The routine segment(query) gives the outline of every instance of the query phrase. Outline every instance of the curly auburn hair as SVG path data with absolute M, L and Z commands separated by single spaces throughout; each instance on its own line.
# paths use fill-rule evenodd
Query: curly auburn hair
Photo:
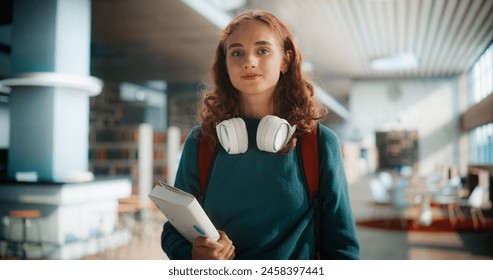
M 314 88 L 307 80 L 302 70 L 302 55 L 289 28 L 274 15 L 265 11 L 249 10 L 241 13 L 233 19 L 223 32 L 216 50 L 211 72 L 212 87 L 204 93 L 199 105 L 198 119 L 202 126 L 202 137 L 214 148 L 219 142 L 216 132 L 216 125 L 224 120 L 242 116 L 239 93 L 231 83 L 226 64 L 226 51 L 225 41 L 236 29 L 240 24 L 250 21 L 257 21 L 265 25 L 277 36 L 285 54 L 289 54 L 289 60 L 287 70 L 279 79 L 273 94 L 274 114 L 286 120 L 292 125 L 296 125 L 297 129 L 294 135 L 283 149 L 279 153 L 286 154 L 295 147 L 297 138 L 310 132 L 315 126 L 317 121 L 326 115 L 327 111 L 318 106 L 314 99 Z

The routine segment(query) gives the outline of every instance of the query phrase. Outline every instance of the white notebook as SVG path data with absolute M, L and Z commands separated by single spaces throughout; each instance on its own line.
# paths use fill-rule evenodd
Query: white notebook
M 193 243 L 196 237 L 201 236 L 210 238 L 216 241 L 220 238 L 218 232 L 194 196 L 188 193 L 160 181 L 160 185 L 156 185 L 148 196 L 156 205 L 166 217 L 171 224 L 188 240 Z

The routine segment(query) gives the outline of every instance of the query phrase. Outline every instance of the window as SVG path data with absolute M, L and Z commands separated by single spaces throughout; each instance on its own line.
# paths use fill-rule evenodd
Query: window
M 471 85 L 469 95 L 470 106 L 471 106 L 479 102 L 487 96 L 493 93 L 493 44 L 491 44 L 475 63 L 472 68 L 469 76 Z M 493 164 L 493 123 L 489 123 L 473 129 L 469 133 L 469 162 L 476 164 L 485 164 L 489 165 Z
M 474 129 L 469 132 L 469 162 L 480 165 L 489 165 L 493 164 L 493 122 L 485 125 L 478 127 Z
M 471 106 L 479 102 L 484 98 L 493 92 L 493 44 L 491 44 L 475 63 L 472 68 L 472 72 L 470 76 L 471 80 L 472 91 L 470 93 Z

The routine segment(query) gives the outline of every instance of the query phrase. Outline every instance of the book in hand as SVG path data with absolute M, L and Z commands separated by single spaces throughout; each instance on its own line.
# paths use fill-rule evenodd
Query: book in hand
M 160 181 L 160 185 L 156 185 L 152 190 L 148 196 L 156 205 L 166 217 L 171 224 L 188 240 L 193 243 L 196 237 L 202 236 L 207 237 L 216 241 L 219 239 L 219 234 L 214 226 L 195 197 L 188 193 Z

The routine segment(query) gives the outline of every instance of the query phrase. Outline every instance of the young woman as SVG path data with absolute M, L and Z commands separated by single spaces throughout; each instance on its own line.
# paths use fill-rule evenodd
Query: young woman
M 198 148 L 202 136 L 216 152 L 209 178 L 203 207 L 220 233 L 219 246 L 211 239 L 198 237 L 193 244 L 184 239 L 168 222 L 163 226 L 162 247 L 170 259 L 313 259 L 315 255 L 315 226 L 314 211 L 305 188 L 303 174 L 296 151 L 299 138 L 317 128 L 317 121 L 326 115 L 315 105 L 313 88 L 304 76 L 301 68 L 302 56 L 289 29 L 274 15 L 261 11 L 245 11 L 237 16 L 225 29 L 216 51 L 212 72 L 213 80 L 212 89 L 204 95 L 199 111 L 201 126 L 195 128 L 186 140 L 174 185 L 199 197 Z M 338 138 L 334 133 L 325 126 L 319 125 L 319 144 L 321 211 L 321 246 L 320 257 L 325 259 L 359 259 L 359 247 L 349 200 L 347 185 Z

